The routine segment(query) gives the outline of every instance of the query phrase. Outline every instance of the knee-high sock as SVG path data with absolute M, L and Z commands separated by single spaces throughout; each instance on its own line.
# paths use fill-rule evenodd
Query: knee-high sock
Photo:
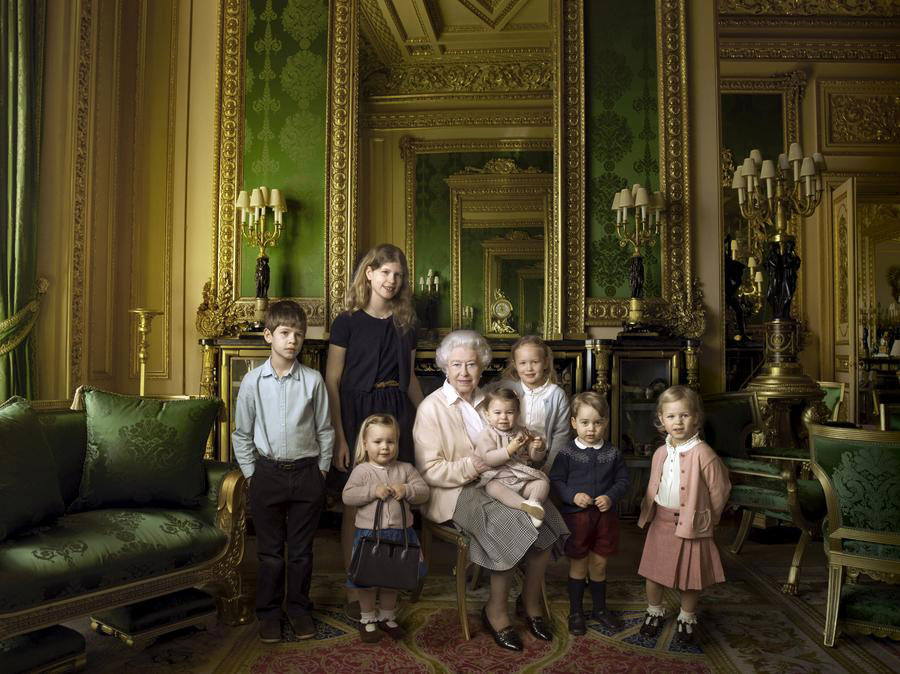
M 598 581 L 590 580 L 590 587 L 593 604 L 593 610 L 598 612 L 606 609 L 606 581 Z
M 569 577 L 567 586 L 570 603 L 570 613 L 573 614 L 582 612 L 583 597 L 585 589 L 585 579 L 577 579 Z

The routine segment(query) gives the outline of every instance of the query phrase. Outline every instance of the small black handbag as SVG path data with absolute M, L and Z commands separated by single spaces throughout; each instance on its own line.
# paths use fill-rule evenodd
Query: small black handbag
M 354 551 L 350 566 L 350 579 L 355 585 L 405 590 L 413 590 L 417 587 L 420 555 L 420 545 L 408 541 L 406 509 L 401 502 L 403 541 L 391 541 L 381 537 L 381 523 L 384 501 L 379 499 L 374 520 L 374 535 L 367 535 L 360 540 Z

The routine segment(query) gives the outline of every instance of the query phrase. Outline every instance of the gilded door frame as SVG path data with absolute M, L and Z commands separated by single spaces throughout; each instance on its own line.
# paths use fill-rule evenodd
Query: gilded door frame
M 686 0 L 656 0 L 656 49 L 658 81 L 660 190 L 666 198 L 667 208 L 661 232 L 661 257 L 662 297 L 647 300 L 648 312 L 653 318 L 666 321 L 679 333 L 689 337 L 701 336 L 705 323 L 701 293 L 694 278 L 691 243 L 687 68 L 686 47 Z M 586 128 L 584 0 L 564 0 L 553 5 L 562 16 L 555 22 L 557 47 L 554 51 L 555 90 L 561 94 L 554 97 L 554 145 L 556 149 L 554 171 L 558 229 L 563 235 L 564 267 L 566 307 L 562 330 L 567 337 L 584 336 L 586 326 L 619 326 L 627 315 L 629 299 L 587 298 L 585 271 L 586 234 Z

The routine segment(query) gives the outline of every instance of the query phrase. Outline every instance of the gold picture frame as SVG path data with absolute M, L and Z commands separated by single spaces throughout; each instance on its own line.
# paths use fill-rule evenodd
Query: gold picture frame
M 690 204 L 685 0 L 656 0 L 656 60 L 658 85 L 660 190 L 665 198 L 667 206 L 660 234 L 662 297 L 645 300 L 650 318 L 667 321 L 680 333 L 692 337 L 703 333 L 702 295 L 697 288 L 692 267 Z M 565 0 L 554 5 L 561 14 L 556 24 L 557 30 L 554 68 L 559 95 L 554 97 L 554 130 L 556 202 L 565 260 L 563 289 L 567 300 L 562 332 L 568 337 L 584 336 L 586 326 L 619 326 L 628 314 L 628 298 L 606 299 L 587 297 L 585 271 L 586 233 L 586 97 L 584 0 Z

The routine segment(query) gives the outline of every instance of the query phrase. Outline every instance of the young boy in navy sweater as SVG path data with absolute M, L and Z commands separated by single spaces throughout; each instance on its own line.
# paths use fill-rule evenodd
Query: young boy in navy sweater
M 578 436 L 557 454 L 550 472 L 551 488 L 560 500 L 560 511 L 571 533 L 565 545 L 565 552 L 570 561 L 568 592 L 570 600 L 569 633 L 577 636 L 586 634 L 586 627 L 582 607 L 586 578 L 589 577 L 593 604 L 591 618 L 612 634 L 621 631 L 623 625 L 606 607 L 606 559 L 617 552 L 619 535 L 618 517 L 614 508 L 626 492 L 629 482 L 627 470 L 622 452 L 604 440 L 609 424 L 609 407 L 604 397 L 594 392 L 582 392 L 573 397 L 571 404 L 571 424 Z

